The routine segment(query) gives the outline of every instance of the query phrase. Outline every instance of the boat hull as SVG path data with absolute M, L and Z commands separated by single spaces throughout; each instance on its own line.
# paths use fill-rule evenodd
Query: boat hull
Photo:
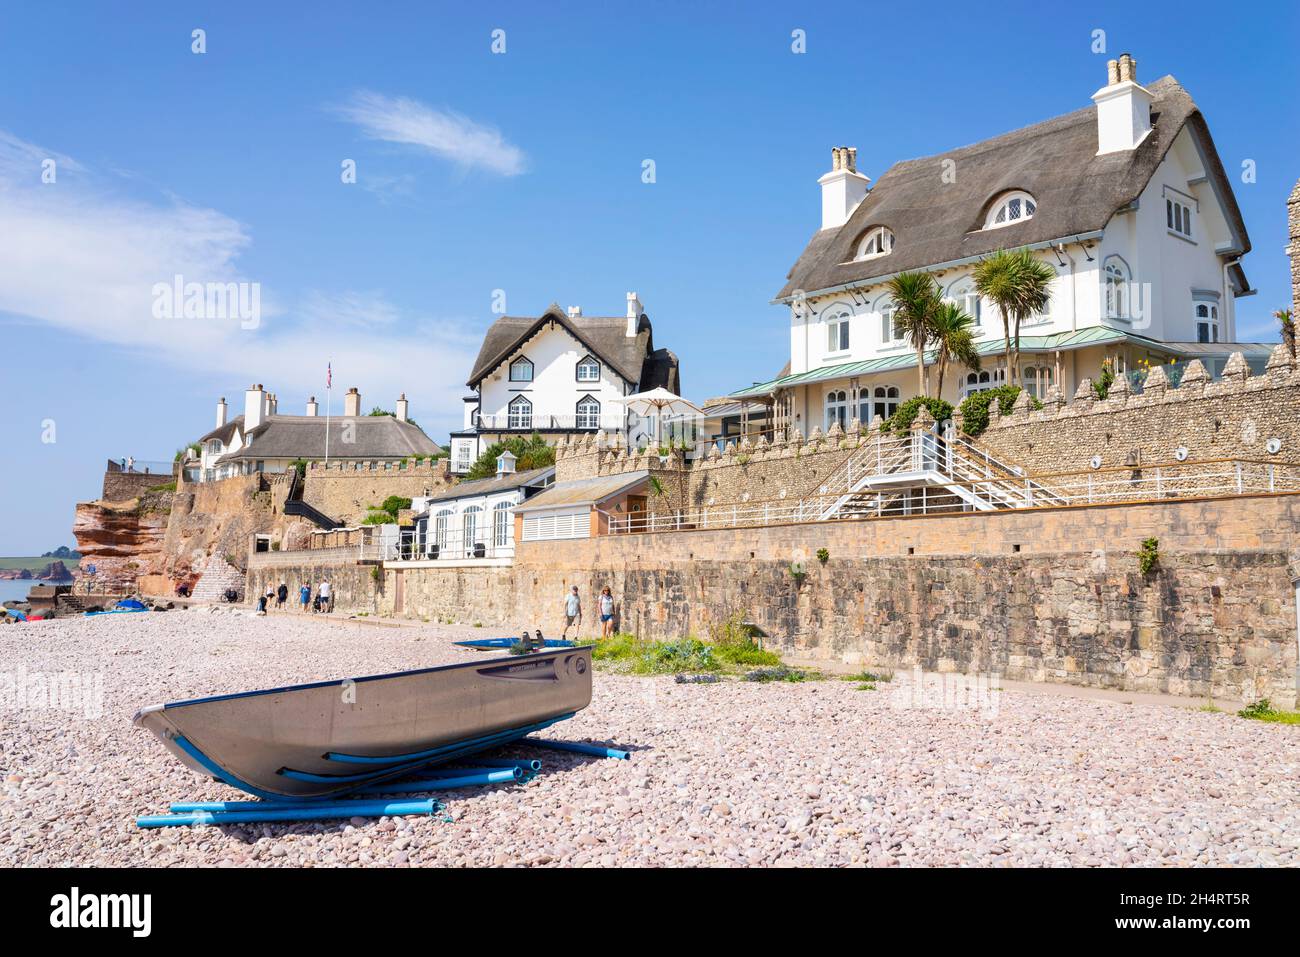
M 507 741 L 585 708 L 591 701 L 591 648 L 579 647 L 389 674 L 184 701 L 141 709 L 133 723 L 154 733 L 186 766 L 267 799 L 328 798 L 459 755 L 465 748 Z

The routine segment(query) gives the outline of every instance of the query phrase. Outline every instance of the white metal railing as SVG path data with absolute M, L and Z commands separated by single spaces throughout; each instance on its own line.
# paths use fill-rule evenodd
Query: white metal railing
M 1236 459 L 1173 463 L 1017 478 L 1020 492 L 1009 498 L 1010 478 L 955 480 L 942 486 L 919 480 L 858 495 L 852 509 L 840 511 L 835 518 L 858 519 L 945 514 L 978 510 L 977 501 L 987 501 L 997 508 L 1033 509 L 1065 506 L 1169 501 L 1178 499 L 1278 493 L 1300 493 L 1300 465 Z M 828 504 L 842 494 L 828 491 L 796 503 L 783 500 L 731 503 L 649 514 L 609 515 L 611 535 L 697 529 L 717 529 L 815 521 Z M 1039 488 L 1051 490 L 1049 494 L 1038 493 Z
M 478 521 L 436 523 L 436 517 L 426 525 L 422 523 L 411 529 L 403 529 L 399 539 L 389 544 L 385 552 L 384 561 L 457 561 L 471 559 L 493 559 L 514 557 L 514 525 L 512 511 L 506 515 L 504 526 L 493 525 L 493 513 L 485 511 Z
M 485 431 L 544 431 L 558 429 L 597 431 L 622 431 L 624 424 L 623 416 L 605 414 L 583 415 L 572 414 L 560 415 L 546 415 L 532 414 L 525 416 L 517 413 L 513 415 L 507 414 L 480 414 L 475 416 L 475 424 L 478 429 Z

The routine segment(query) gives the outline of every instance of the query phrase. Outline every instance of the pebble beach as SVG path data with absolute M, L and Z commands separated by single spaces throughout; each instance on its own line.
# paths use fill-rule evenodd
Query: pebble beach
M 140 830 L 135 815 L 161 813 L 172 800 L 235 800 L 245 796 L 186 769 L 129 719 L 139 707 L 152 703 L 463 661 L 483 654 L 452 646 L 454 639 L 493 636 L 494 630 L 429 624 L 394 627 L 278 612 L 262 619 L 238 610 L 197 608 L 186 611 L 66 619 L 0 628 L 0 673 L 77 673 L 102 690 L 102 706 L 70 711 L 29 702 L 0 711 L 0 866 L 1085 866 L 1296 865 L 1300 853 L 1300 727 L 1259 723 L 1222 712 L 1014 690 L 989 691 L 982 706 L 944 707 L 908 694 L 908 673 L 866 691 L 853 681 L 675 683 L 672 677 L 631 677 L 596 670 L 592 706 L 542 735 L 614 745 L 632 751 L 629 762 L 516 746 L 499 753 L 542 758 L 543 772 L 528 783 L 440 792 L 447 809 L 436 816 Z

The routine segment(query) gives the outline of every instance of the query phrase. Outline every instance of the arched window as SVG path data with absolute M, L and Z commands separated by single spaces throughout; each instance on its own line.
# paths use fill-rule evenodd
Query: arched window
M 586 395 L 577 402 L 576 409 L 576 428 L 581 429 L 598 429 L 600 422 L 600 402 L 590 395 Z
M 827 334 L 827 353 L 847 351 L 850 346 L 850 314 L 846 307 L 840 306 L 834 306 L 824 312 Z
M 479 506 L 471 506 L 462 513 L 462 544 L 467 555 L 472 553 L 478 538 L 478 518 L 483 509 Z
M 518 396 L 508 404 L 508 428 L 513 429 L 528 429 L 532 427 L 532 404 L 526 397 Z
M 995 388 L 1005 384 L 1005 369 L 998 368 L 993 370 L 985 370 L 978 372 L 969 372 L 962 382 L 962 398 L 973 394 Z
M 600 382 L 600 362 L 589 355 L 581 359 L 577 365 L 576 372 L 576 380 L 579 382 Z
M 961 308 L 972 318 L 976 327 L 982 326 L 982 301 L 972 279 L 968 277 L 956 281 L 949 289 L 947 299 Z
M 1109 256 L 1105 261 L 1103 268 L 1104 296 L 1105 316 L 1112 319 L 1126 319 L 1130 318 L 1129 285 L 1130 275 L 1126 264 L 1123 259 L 1117 256 Z
M 434 541 L 441 552 L 445 552 L 450 543 L 451 525 L 451 520 L 454 513 L 452 509 L 443 509 L 436 514 L 434 522 Z
M 825 403 L 825 427 L 828 431 L 834 423 L 838 422 L 843 429 L 847 427 L 848 398 L 846 392 L 842 390 L 827 392 Z
M 871 421 L 877 414 L 883 419 L 889 419 L 897 411 L 901 396 L 899 388 L 894 386 L 876 386 L 872 392 L 872 397 L 870 416 L 864 417 L 860 415 L 860 420 Z M 865 401 L 861 404 L 865 410 Z
M 1054 369 L 1049 366 L 1030 365 L 1022 368 L 1021 385 L 1033 398 L 1043 399 L 1053 382 L 1054 376 Z
M 892 299 L 886 296 L 877 301 L 876 308 L 881 320 L 881 341 L 883 345 L 893 345 L 903 341 L 902 331 L 898 327 L 894 320 L 895 306 Z
M 1032 218 L 1036 210 L 1036 202 L 1030 194 L 1022 191 L 1014 191 L 1003 195 L 992 204 L 984 228 L 988 229 L 1005 227 Z
M 854 258 L 860 261 L 890 254 L 894 246 L 894 236 L 890 230 L 882 226 L 878 226 L 868 230 L 859 243 Z
M 532 362 L 526 358 L 520 357 L 511 363 L 509 369 L 509 380 L 513 382 L 533 382 L 534 368 Z
M 512 538 L 512 504 L 506 500 L 496 504 L 493 509 L 493 524 L 494 534 L 493 538 L 495 547 L 500 548 L 507 546 Z
M 1217 304 L 1209 302 L 1197 302 L 1195 308 L 1197 342 L 1203 343 L 1217 343 L 1219 339 L 1218 309 Z

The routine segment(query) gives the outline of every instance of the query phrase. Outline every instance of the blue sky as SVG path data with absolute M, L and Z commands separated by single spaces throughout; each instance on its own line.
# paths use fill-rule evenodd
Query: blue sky
M 309 393 L 323 394 L 324 360 L 332 356 L 337 387 L 359 386 L 367 407 L 408 393 L 412 414 L 439 440 L 457 422 L 464 379 L 500 288 L 512 314 L 535 314 L 551 302 L 621 315 L 626 291 L 637 290 L 654 322 L 657 342 L 681 356 L 684 392 L 699 400 L 772 375 L 787 359 L 787 318 L 768 302 L 819 220 L 818 186 L 833 144 L 857 145 L 860 169 L 876 178 L 894 161 L 945 150 L 1081 107 L 1104 81 L 1106 55 L 1133 52 L 1143 81 L 1173 72 L 1200 104 L 1230 174 L 1254 159 L 1259 180 L 1236 187 L 1255 249 L 1244 266 L 1259 295 L 1238 303 L 1242 337 L 1275 338 L 1269 313 L 1289 300 L 1284 199 L 1300 173 L 1295 8 L 1226 16 L 1221 3 L 972 6 L 751 3 L 698 4 L 173 3 L 6 5 L 0 18 L 0 242 L 0 337 L 6 358 L 0 428 L 8 455 L 0 479 L 0 554 L 29 554 L 70 542 L 74 501 L 95 498 L 105 458 L 163 459 L 210 428 L 217 395 L 242 406 L 242 389 L 255 380 L 280 393 L 282 411 L 299 412 Z M 149 288 L 180 271 L 187 279 L 258 282 L 263 308 L 257 329 L 219 320 L 156 319 L 149 312 Z M 792 30 L 806 30 L 807 53 L 791 53 Z M 357 183 L 339 181 L 344 159 L 356 161 Z M 206 30 L 206 53 L 191 52 L 193 29 Z M 492 30 L 505 30 L 506 53 L 491 53 Z M 42 160 L 53 158 L 57 182 L 41 183 Z M 642 183 L 642 160 L 654 159 L 657 182 Z M 1091 51 L 1096 29 L 1106 31 L 1107 54 Z

